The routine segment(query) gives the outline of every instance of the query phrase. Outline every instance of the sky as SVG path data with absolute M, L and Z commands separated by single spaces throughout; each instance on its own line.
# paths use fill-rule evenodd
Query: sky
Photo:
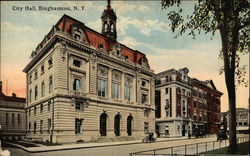
M 110 6 L 115 10 L 117 17 L 117 41 L 146 54 L 151 68 L 157 73 L 173 68 L 177 69 L 185 67 L 189 68 L 189 76 L 203 81 L 212 79 L 218 90 L 224 93 L 221 99 L 221 111 L 227 111 L 228 107 L 227 92 L 224 77 L 224 75 L 219 75 L 219 70 L 223 64 L 222 60 L 218 59 L 218 55 L 221 48 L 220 36 L 217 32 L 213 38 L 210 34 L 202 34 L 193 39 L 191 36 L 185 35 L 175 38 L 173 37 L 177 34 L 171 31 L 169 26 L 170 22 L 167 17 L 167 13 L 171 10 L 162 10 L 160 1 L 112 1 Z M 33 1 L 17 1 L 13 2 L 7 1 L 1 1 L 1 79 L 3 82 L 3 93 L 10 95 L 14 92 L 18 96 L 25 97 L 25 82 L 26 76 L 22 71 L 29 61 L 31 53 L 51 29 L 54 24 L 65 14 L 81 21 L 87 26 L 101 33 L 101 15 L 107 4 L 106 1 Z M 237 87 L 236 107 L 243 107 L 247 108 L 249 93 L 249 87 Z M 37 8 L 41 6 L 47 7 L 51 6 L 55 7 L 58 6 L 62 7 L 67 6 L 71 7 L 78 6 L 79 10 L 63 11 L 32 11 L 24 10 L 25 6 L 34 6 Z M 192 12 L 194 2 L 188 1 L 181 4 L 186 15 Z M 241 57 L 242 64 L 249 66 L 249 54 Z M 246 79 L 249 80 L 249 72 Z M 24 9 L 20 10 L 21 6 Z

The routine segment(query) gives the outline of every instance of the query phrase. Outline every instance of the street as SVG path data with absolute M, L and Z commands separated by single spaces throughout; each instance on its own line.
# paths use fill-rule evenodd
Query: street
M 59 156 L 57 155 L 63 156 L 67 156 L 71 155 L 78 156 L 127 156 L 130 154 L 129 153 L 147 150 L 163 148 L 176 146 L 180 146 L 190 144 L 212 141 L 216 141 L 216 137 L 214 135 L 213 137 L 205 138 L 187 139 L 177 140 L 165 141 L 153 143 L 148 143 L 132 144 L 126 145 L 110 146 L 90 148 L 75 149 L 69 150 L 53 151 L 47 152 L 33 153 L 29 153 L 21 149 L 13 148 L 6 148 L 11 151 L 11 156 Z M 188 154 L 195 153 L 196 149 L 194 145 L 187 146 L 187 152 Z M 174 153 L 182 153 L 184 146 L 179 148 L 174 148 Z M 171 150 L 169 149 L 167 150 L 158 151 L 155 153 L 159 154 L 162 153 L 166 154 L 170 154 Z M 205 150 L 205 144 L 201 145 L 200 143 L 198 149 L 198 152 L 201 152 Z M 211 150 L 213 147 L 212 143 L 210 143 L 207 150 Z M 219 142 L 215 142 L 215 148 L 219 148 Z M 225 143 L 224 140 L 221 144 L 221 148 L 225 146 Z

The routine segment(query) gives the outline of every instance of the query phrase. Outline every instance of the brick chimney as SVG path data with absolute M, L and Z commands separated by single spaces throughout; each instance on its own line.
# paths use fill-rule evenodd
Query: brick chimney
M 12 97 L 16 97 L 16 94 L 14 93 L 12 93 Z

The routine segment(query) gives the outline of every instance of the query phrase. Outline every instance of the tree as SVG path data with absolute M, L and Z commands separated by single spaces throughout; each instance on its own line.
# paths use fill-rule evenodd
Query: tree
M 219 55 L 223 61 L 224 64 L 220 71 L 225 73 L 225 81 L 227 89 L 228 94 L 229 108 L 229 152 L 233 153 L 237 151 L 236 130 L 236 99 L 235 88 L 236 84 L 241 84 L 246 85 L 247 83 L 244 77 L 246 73 L 246 66 L 240 65 L 240 56 L 249 53 L 250 37 L 250 22 L 249 18 L 250 12 L 250 0 L 199 0 L 194 2 L 194 10 L 192 14 L 185 17 L 184 16 L 181 5 L 182 1 L 180 0 L 162 0 L 161 4 L 163 9 L 166 9 L 170 7 L 176 7 L 176 10 L 173 10 L 168 13 L 168 18 L 171 22 L 170 26 L 173 32 L 177 31 L 177 37 L 186 33 L 190 34 L 194 39 L 196 35 L 203 33 L 207 34 L 211 33 L 213 37 L 218 30 L 221 38 L 222 48 Z

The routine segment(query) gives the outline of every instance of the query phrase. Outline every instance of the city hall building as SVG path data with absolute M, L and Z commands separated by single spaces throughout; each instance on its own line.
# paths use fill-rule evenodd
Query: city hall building
M 26 107 L 27 113 L 27 139 L 42 141 L 49 141 L 57 143 L 84 141 L 111 141 L 141 139 L 146 133 L 154 131 L 155 127 L 154 82 L 154 72 L 150 68 L 146 55 L 117 42 L 116 23 L 117 18 L 114 11 L 108 2 L 107 8 L 103 12 L 101 17 L 102 21 L 102 33 L 97 32 L 74 18 L 64 15 L 60 19 L 32 53 L 30 61 L 23 71 L 27 74 L 27 103 Z
M 222 94 L 221 92 L 217 90 L 212 80 L 206 81 L 201 81 L 194 78 L 189 77 L 189 72 L 188 68 L 182 68 L 177 70 L 175 69 L 170 69 L 160 73 L 156 74 L 155 89 L 156 120 L 156 131 L 160 137 L 173 137 L 188 136 L 188 133 L 194 134 L 198 131 L 204 134 L 215 134 L 220 127 L 220 98 Z

